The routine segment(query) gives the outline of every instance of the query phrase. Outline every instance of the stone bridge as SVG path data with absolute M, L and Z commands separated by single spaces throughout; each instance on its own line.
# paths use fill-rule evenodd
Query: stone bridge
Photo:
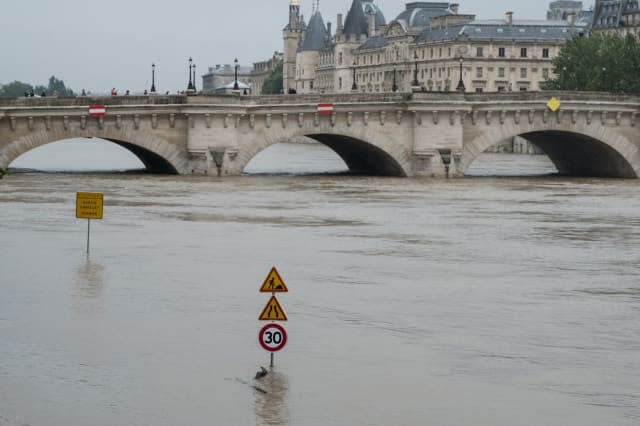
M 449 93 L 309 95 L 254 97 L 222 96 L 163 96 L 88 98 L 24 98 L 0 101 L 0 171 L 7 169 L 11 162 L 24 153 L 39 146 L 64 139 L 94 137 L 106 139 L 126 148 L 138 157 L 151 173 L 240 175 L 253 156 L 272 145 L 301 137 L 312 138 L 334 150 L 354 173 L 395 176 L 461 177 L 473 161 L 488 148 L 515 136 L 521 136 L 541 148 L 562 174 L 582 176 L 636 178 L 640 175 L 640 135 L 635 125 L 640 109 L 640 98 L 591 93 L 561 92 L 530 92 L 526 93 L 470 94 Z M 88 105 L 106 105 L 105 117 L 96 118 L 88 116 Z M 334 103 L 334 112 L 326 117 L 317 113 L 318 103 Z M 561 108 L 556 112 L 550 111 L 546 104 L 553 95 L 561 100 Z

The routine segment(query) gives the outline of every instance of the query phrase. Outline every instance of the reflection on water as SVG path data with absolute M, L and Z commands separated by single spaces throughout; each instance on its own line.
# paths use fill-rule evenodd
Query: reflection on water
M 80 296 L 90 299 L 95 299 L 101 295 L 104 285 L 104 267 L 100 264 L 90 260 L 88 260 L 80 265 L 76 277 L 76 287 Z
M 289 418 L 288 409 L 289 403 L 287 399 L 289 388 L 289 383 L 287 375 L 270 368 L 269 374 L 256 381 L 258 386 L 265 391 L 255 391 L 255 412 L 259 425 L 285 425 L 289 424 Z

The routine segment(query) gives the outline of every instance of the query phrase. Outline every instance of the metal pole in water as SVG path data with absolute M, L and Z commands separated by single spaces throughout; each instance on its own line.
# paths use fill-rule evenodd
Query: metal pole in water
M 90 219 L 88 219 L 88 224 L 87 241 L 87 255 L 89 255 L 90 245 Z

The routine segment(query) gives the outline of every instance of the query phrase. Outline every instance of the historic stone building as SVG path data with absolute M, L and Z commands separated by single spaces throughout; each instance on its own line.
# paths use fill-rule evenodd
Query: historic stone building
M 640 8 L 638 0 L 596 0 L 594 10 L 593 31 L 619 35 L 624 36 L 628 34 L 633 34 L 637 36 L 640 34 Z
M 353 0 L 344 22 L 341 13 L 337 17 L 335 34 L 316 6 L 307 26 L 302 16 L 298 0 L 291 0 L 289 22 L 284 31 L 284 90 L 306 93 L 380 92 L 417 90 L 422 91 L 453 91 L 459 88 L 467 92 L 540 90 L 541 83 L 553 77 L 552 61 L 569 38 L 589 32 L 590 18 L 589 13 L 576 13 L 581 6 L 580 2 L 553 2 L 550 6 L 551 20 L 515 20 L 512 12 L 507 12 L 504 19 L 490 20 L 477 20 L 473 14 L 459 14 L 459 4 L 442 2 L 412 2 L 394 19 L 389 23 L 374 2 L 366 0 Z
M 283 54 L 275 51 L 273 55 L 269 60 L 254 63 L 252 68 L 238 65 L 238 70 L 237 75 L 239 88 L 244 93 L 245 89 L 248 94 L 253 94 L 257 95 L 261 94 L 262 88 L 265 80 L 283 59 Z M 233 89 L 236 76 L 235 69 L 235 65 L 227 64 L 223 65 L 217 65 L 214 67 L 210 67 L 208 73 L 202 76 L 202 93 L 207 94 L 223 94 L 230 93 Z

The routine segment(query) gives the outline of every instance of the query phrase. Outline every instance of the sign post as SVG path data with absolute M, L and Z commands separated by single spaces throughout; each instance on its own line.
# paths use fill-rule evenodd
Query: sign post
M 286 344 L 287 340 L 287 334 L 285 329 L 280 325 L 275 323 L 275 321 L 288 321 L 286 314 L 276 297 L 276 293 L 285 293 L 289 290 L 275 267 L 273 267 L 260 288 L 260 293 L 272 293 L 271 297 L 263 309 L 259 317 L 259 321 L 272 321 L 259 331 L 259 343 L 266 351 L 270 352 L 270 367 L 274 367 L 274 352 L 280 351 Z
M 78 192 L 76 195 L 76 218 L 81 219 L 88 218 L 87 243 L 87 255 L 89 255 L 90 249 L 90 227 L 91 219 L 103 219 L 103 193 L 94 193 Z

